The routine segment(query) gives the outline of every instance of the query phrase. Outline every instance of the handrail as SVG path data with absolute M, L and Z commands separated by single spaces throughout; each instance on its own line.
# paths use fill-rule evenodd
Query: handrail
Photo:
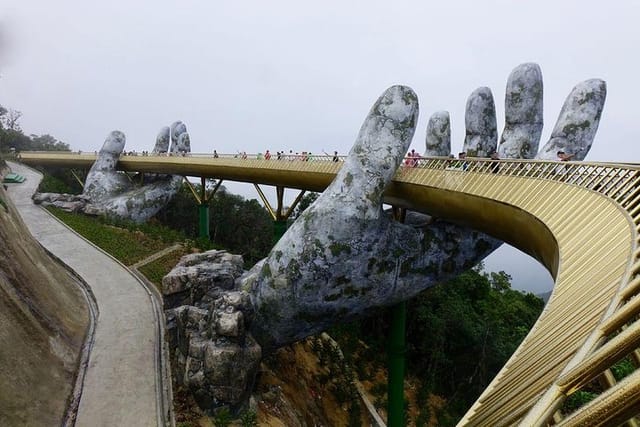
M 640 228 L 640 165 L 619 163 L 555 162 L 536 160 L 512 160 L 420 158 L 418 162 L 401 167 L 385 193 L 385 202 L 425 212 L 487 232 L 520 248 L 542 262 L 557 280 L 552 295 L 539 319 L 512 357 L 461 421 L 460 425 L 607 425 L 623 422 L 636 415 L 640 388 L 640 370 L 636 371 L 618 383 L 608 370 L 623 357 L 631 357 L 637 364 L 640 360 L 635 351 L 640 345 L 640 306 L 636 299 L 640 290 L 640 256 L 638 232 Z M 291 160 L 252 160 L 219 155 L 193 156 L 122 156 L 117 166 L 124 170 L 219 178 L 321 191 L 329 184 L 343 163 L 330 161 L 333 156 L 314 156 L 313 161 Z M 24 163 L 73 167 L 90 165 L 95 155 L 50 153 L 21 153 Z M 609 389 L 571 415 L 560 412 L 565 399 L 588 383 L 601 378 Z

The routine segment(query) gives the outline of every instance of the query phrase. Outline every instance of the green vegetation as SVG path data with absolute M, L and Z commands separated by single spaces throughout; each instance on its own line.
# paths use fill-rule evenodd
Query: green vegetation
M 213 423 L 215 427 L 225 427 L 229 426 L 233 419 L 229 410 L 225 407 L 224 407 L 218 411 L 213 418 Z
M 100 218 L 92 218 L 82 214 L 69 213 L 55 208 L 49 208 L 49 211 L 82 236 L 113 256 L 125 265 L 131 265 L 169 246 L 176 240 L 169 240 L 163 231 L 167 228 L 145 224 L 138 226 L 134 224 L 127 224 L 120 222 L 113 222 Z M 178 236 L 177 232 L 169 232 L 171 236 Z
M 64 168 L 46 168 L 38 167 L 37 169 L 43 174 L 43 178 L 39 185 L 37 191 L 43 193 L 47 192 L 56 193 L 79 194 L 82 193 L 82 187 L 78 181 L 73 176 L 71 170 Z M 84 175 L 79 178 L 84 179 Z
M 138 270 L 150 281 L 155 284 L 157 288 L 161 290 L 162 278 L 170 272 L 177 264 L 182 256 L 186 255 L 189 251 L 183 248 L 182 250 L 177 250 L 166 255 L 156 260 L 139 267 Z
M 313 352 L 318 356 L 320 363 L 325 369 L 318 374 L 318 382 L 327 388 L 336 399 L 339 405 L 346 407 L 349 414 L 348 421 L 348 427 L 361 426 L 361 415 L 363 410 L 361 406 L 360 398 L 355 383 L 356 379 L 356 373 L 353 368 L 354 365 L 344 358 L 337 346 L 331 341 L 319 337 L 313 338 L 312 345 Z
M 315 192 L 306 192 L 300 200 L 298 204 L 295 208 L 289 220 L 290 224 L 297 218 L 319 197 L 319 193 Z
M 11 154 L 17 152 L 28 150 L 37 150 L 42 151 L 46 150 L 67 151 L 70 149 L 68 145 L 47 134 L 41 135 L 25 135 L 22 130 L 19 121 L 23 114 L 16 110 L 6 108 L 0 105 L 0 153 Z
M 256 412 L 253 410 L 246 410 L 241 414 L 240 419 L 242 427 L 255 427 L 258 425 L 257 416 Z
M 524 338 L 541 313 L 544 303 L 534 295 L 512 290 L 509 276 L 503 272 L 497 273 L 484 273 L 481 266 L 464 273 L 446 283 L 427 290 L 407 304 L 407 371 L 420 382 L 421 386 L 417 393 L 420 410 L 417 417 L 423 420 L 428 419 L 426 400 L 430 393 L 446 398 L 447 404 L 437 415 L 440 425 L 454 425 L 489 383 Z M 339 341 L 347 360 L 354 366 L 361 367 L 357 375 L 362 379 L 371 378 L 370 368 L 360 361 L 371 361 L 378 366 L 386 366 L 386 349 L 390 320 L 390 310 L 382 310 L 368 318 L 336 327 L 329 333 Z M 378 404 L 384 404 L 384 394 L 380 395 Z
M 210 203 L 210 238 L 212 246 L 225 248 L 231 252 L 243 255 L 246 266 L 250 266 L 267 255 L 273 244 L 273 220 L 263 206 L 256 200 L 247 200 L 240 196 L 228 193 L 222 185 L 216 193 Z M 198 208 L 191 192 L 185 184 L 169 204 L 156 215 L 156 221 L 178 230 L 189 238 L 194 239 L 198 236 Z M 196 191 L 200 191 L 200 186 L 196 185 Z

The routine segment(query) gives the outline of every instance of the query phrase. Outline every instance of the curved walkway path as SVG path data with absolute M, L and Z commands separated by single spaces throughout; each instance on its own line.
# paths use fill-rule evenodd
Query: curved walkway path
M 42 177 L 37 172 L 20 164 L 10 163 L 13 171 L 28 178 L 24 183 L 9 186 L 9 194 L 31 232 L 40 243 L 84 279 L 95 297 L 99 311 L 95 329 L 94 342 L 91 348 L 76 420 L 76 426 L 164 426 L 167 419 L 164 385 L 161 366 L 161 314 L 153 295 L 129 270 L 62 224 L 40 207 L 33 204 L 31 197 Z

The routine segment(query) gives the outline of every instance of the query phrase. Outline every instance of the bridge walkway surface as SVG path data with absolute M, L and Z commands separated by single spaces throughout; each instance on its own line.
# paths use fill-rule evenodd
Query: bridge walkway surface
M 555 278 L 554 290 L 540 318 L 511 358 L 461 421 L 459 425 L 482 426 L 520 425 L 528 427 L 553 425 L 582 426 L 637 425 L 633 418 L 640 414 L 640 289 L 640 166 L 632 164 L 473 159 L 462 161 L 443 158 L 423 158 L 416 167 L 401 167 L 384 193 L 385 203 L 422 212 L 485 232 L 522 250 L 541 262 Z M 333 179 L 343 163 L 316 157 L 312 161 L 239 159 L 232 155 L 214 158 L 191 154 L 185 157 L 159 156 L 123 156 L 116 167 L 127 172 L 164 173 L 247 182 L 316 191 L 322 191 Z M 52 153 L 21 153 L 23 163 L 75 168 L 89 168 L 95 155 Z M 574 411 L 562 408 L 566 399 L 597 381 L 605 390 L 588 403 Z M 624 378 L 615 377 L 612 368 L 623 359 L 629 360 L 636 369 Z
M 33 204 L 31 197 L 42 177 L 39 173 L 23 165 L 10 163 L 11 170 L 28 178 L 22 184 L 10 185 L 8 192 L 30 231 L 41 244 L 80 276 L 86 282 L 95 298 L 98 310 L 95 331 L 81 393 L 75 426 L 164 426 L 167 418 L 164 387 L 165 381 L 162 377 L 160 335 L 162 328 L 159 307 L 149 289 L 126 268 L 68 228 L 39 206 Z

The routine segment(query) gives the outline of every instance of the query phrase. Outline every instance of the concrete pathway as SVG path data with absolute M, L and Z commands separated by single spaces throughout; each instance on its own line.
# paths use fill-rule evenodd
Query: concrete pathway
M 130 271 L 59 222 L 40 207 L 32 204 L 31 197 L 42 177 L 37 172 L 22 165 L 10 163 L 11 170 L 28 178 L 23 184 L 9 184 L 9 194 L 31 232 L 40 243 L 77 273 L 90 287 L 98 306 L 98 313 L 93 344 L 85 377 L 76 420 L 76 426 L 163 426 L 167 418 L 164 389 L 166 384 L 161 373 L 161 331 L 158 305 L 149 291 Z

